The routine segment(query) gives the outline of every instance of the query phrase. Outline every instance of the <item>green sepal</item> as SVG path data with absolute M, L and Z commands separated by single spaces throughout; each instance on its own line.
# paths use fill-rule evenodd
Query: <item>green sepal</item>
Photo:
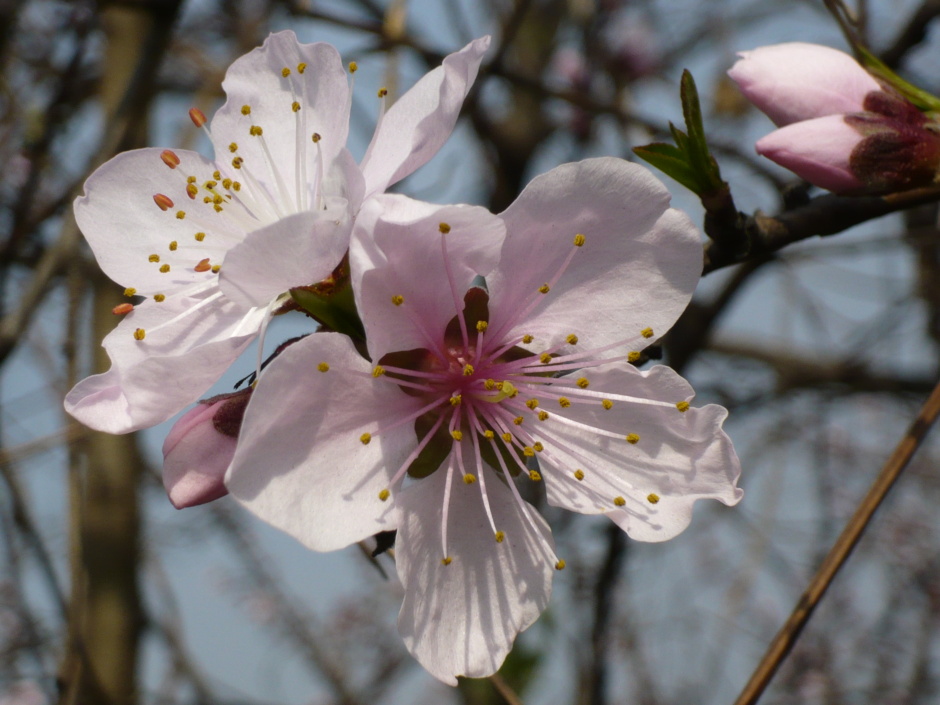
M 303 310 L 329 330 L 346 334 L 355 341 L 365 342 L 365 331 L 357 310 L 351 286 L 347 285 L 328 294 L 321 294 L 312 288 L 302 287 L 291 289 L 290 294 L 294 302 Z

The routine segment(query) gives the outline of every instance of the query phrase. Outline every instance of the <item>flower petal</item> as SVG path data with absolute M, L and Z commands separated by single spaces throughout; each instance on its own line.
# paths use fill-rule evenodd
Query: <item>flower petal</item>
M 848 54 L 825 46 L 797 42 L 760 47 L 754 50 L 739 53 L 740 58 L 727 73 L 738 85 L 745 97 L 769 117 L 778 126 L 828 115 L 862 111 L 865 98 L 870 92 L 882 90 L 878 82 Z
M 396 528 L 397 520 L 394 497 L 383 503 L 378 494 L 389 486 L 390 477 L 417 443 L 413 423 L 388 428 L 423 404 L 386 381 L 373 379 L 369 362 L 362 358 L 345 335 L 318 332 L 288 347 L 262 374 L 245 415 L 236 452 L 225 481 L 231 495 L 254 514 L 296 538 L 311 549 L 325 551 L 338 549 L 384 530 Z M 376 437 L 364 444 L 360 438 L 368 432 Z
M 446 57 L 442 65 L 427 74 L 391 106 L 377 126 L 373 139 L 360 165 L 366 180 L 366 195 L 384 192 L 391 185 L 404 178 L 431 159 L 451 134 L 464 100 L 475 79 L 483 56 L 490 44 L 490 37 L 486 36 L 475 40 L 459 51 Z
M 850 163 L 851 154 L 864 137 L 847 123 L 843 115 L 832 115 L 792 124 L 775 131 L 760 139 L 755 146 L 758 153 L 785 167 L 816 186 L 838 193 L 852 192 L 863 188 L 864 184 L 853 173 Z
M 235 143 L 247 169 L 272 192 L 296 199 L 298 189 L 305 188 L 317 172 L 317 151 L 322 151 L 324 165 L 328 167 L 345 146 L 348 133 L 349 111 L 349 89 L 345 70 L 338 51 L 327 43 L 300 44 L 293 32 L 288 30 L 270 35 L 262 46 L 237 59 L 229 68 L 222 86 L 228 99 L 214 116 L 210 127 L 218 160 L 231 158 L 230 144 Z M 283 186 L 278 185 L 273 170 L 280 170 L 285 176 Z M 249 134 L 252 126 L 262 127 L 261 137 Z M 321 137 L 316 145 L 310 139 L 315 132 Z M 297 69 L 301 62 L 306 65 L 303 74 Z M 243 106 L 249 106 L 250 114 L 243 114 Z M 291 108 L 294 102 L 300 104 L 297 112 Z M 287 69 L 291 72 L 284 77 L 283 70 Z M 305 169 L 308 179 L 302 178 Z
M 533 521 L 527 521 L 506 484 L 490 473 L 485 485 L 497 528 L 505 534 L 504 542 L 497 543 L 484 510 L 478 483 L 468 485 L 458 479 L 454 482 L 449 507 L 448 566 L 442 563 L 441 525 L 446 472 L 442 469 L 404 490 L 397 499 L 402 518 L 396 543 L 396 565 L 406 593 L 397 624 L 407 648 L 432 675 L 449 684 L 456 685 L 456 676 L 479 677 L 491 675 L 500 667 L 517 634 L 532 624 L 549 602 L 554 565 L 544 546 L 553 546 L 549 527 L 530 505 L 525 505 Z
M 267 306 L 271 300 L 293 287 L 316 284 L 331 274 L 347 250 L 352 222 L 344 199 L 336 199 L 327 210 L 309 211 L 286 217 L 266 227 L 249 234 L 242 243 L 232 248 L 226 255 L 220 276 L 220 290 L 231 300 L 244 306 Z
M 671 327 L 688 303 L 701 274 L 702 250 L 697 230 L 684 214 L 668 208 L 669 192 L 646 168 L 614 158 L 600 158 L 564 165 L 534 179 L 512 205 L 502 215 L 508 231 L 498 267 L 487 279 L 491 304 L 490 332 L 503 339 L 533 334 L 532 350 L 540 350 L 562 342 L 572 332 L 578 336 L 582 348 L 600 347 L 650 327 L 659 335 Z M 540 294 L 538 288 L 551 281 L 574 249 L 573 259 L 548 294 Z M 584 234 L 584 245 L 576 249 L 572 242 L 576 234 Z M 537 304 L 528 315 L 523 315 L 533 301 Z
M 674 404 L 690 399 L 692 391 L 688 384 L 667 366 L 657 366 L 644 373 L 623 362 L 575 373 L 589 378 L 591 389 L 610 393 L 614 405 L 608 410 L 597 404 L 573 404 L 563 412 L 554 413 L 544 423 L 544 436 L 538 436 L 545 448 L 539 458 L 550 504 L 583 513 L 605 513 L 638 541 L 664 541 L 682 532 L 691 520 L 693 502 L 705 498 L 717 499 L 727 505 L 737 504 L 743 493 L 735 487 L 741 469 L 728 436 L 720 429 L 728 411 L 714 405 L 680 411 Z M 669 403 L 661 406 L 616 400 L 615 393 Z M 560 421 L 562 415 L 584 426 L 568 426 Z M 597 428 L 617 435 L 608 437 L 584 427 Z
M 198 153 L 182 150 L 175 152 L 181 163 L 172 171 L 161 160 L 162 149 L 149 148 L 120 153 L 98 169 L 85 181 L 85 195 L 76 199 L 74 206 L 76 220 L 103 271 L 113 280 L 124 287 L 134 287 L 140 294 L 170 293 L 214 277 L 211 272 L 197 272 L 192 268 L 201 260 L 220 261 L 227 248 L 242 238 L 244 233 L 237 224 L 226 222 L 224 229 L 216 228 L 216 221 L 205 222 L 196 218 L 196 211 L 207 211 L 205 204 L 191 200 L 186 193 L 186 174 L 209 178 L 216 167 Z M 153 200 L 156 193 L 169 198 L 173 205 L 164 210 Z M 202 240 L 195 240 L 194 234 L 201 231 L 206 233 Z M 160 271 L 164 264 L 170 264 L 169 272 Z M 184 218 L 176 217 L 182 211 Z
M 125 433 L 161 423 L 198 399 L 224 372 L 256 335 L 265 311 L 254 309 L 246 310 L 217 297 L 205 303 L 212 293 L 206 291 L 202 298 L 173 296 L 160 303 L 146 301 L 125 317 L 102 342 L 112 362 L 110 371 L 84 379 L 70 391 L 65 400 L 65 410 L 91 429 L 112 433 Z M 135 338 L 137 329 L 145 332 L 143 341 Z
M 496 263 L 505 232 L 502 221 L 483 208 L 470 206 L 439 206 L 416 201 L 403 196 L 387 194 L 369 199 L 357 218 L 350 250 L 351 275 L 372 358 L 377 361 L 387 352 L 440 346 L 447 323 L 463 308 L 463 297 L 476 275 L 488 273 Z M 441 232 L 442 223 L 450 227 L 446 235 Z M 455 287 L 457 302 L 451 288 L 451 276 Z

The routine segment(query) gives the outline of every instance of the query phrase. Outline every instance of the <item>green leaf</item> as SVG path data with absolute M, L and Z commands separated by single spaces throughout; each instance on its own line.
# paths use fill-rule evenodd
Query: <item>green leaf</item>
M 678 149 L 666 144 L 653 144 L 642 147 L 636 147 L 632 150 L 637 156 L 646 161 L 693 192 L 698 194 L 701 186 L 696 173 L 685 160 L 684 156 Z M 670 149 L 675 151 L 670 153 Z
M 881 79 L 896 89 L 916 106 L 922 110 L 933 112 L 940 112 L 940 98 L 910 83 L 898 75 L 885 64 L 866 47 L 860 44 L 855 44 L 855 49 L 860 61 L 870 73 Z

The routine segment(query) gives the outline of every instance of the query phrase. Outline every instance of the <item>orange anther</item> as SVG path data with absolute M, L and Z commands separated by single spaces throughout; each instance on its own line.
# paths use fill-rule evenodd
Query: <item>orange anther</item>
M 205 258 L 195 265 L 194 270 L 197 272 L 205 272 L 211 269 L 209 258 Z
M 198 193 L 198 188 L 195 184 L 191 183 L 187 185 L 186 190 L 188 195 L 193 201 Z
M 153 194 L 153 199 L 156 204 L 161 210 L 166 211 L 174 206 L 173 201 L 167 196 L 163 194 Z
M 116 315 L 124 315 L 134 310 L 134 305 L 130 303 L 123 303 L 116 306 L 112 309 L 112 313 Z
M 203 112 L 197 108 L 191 108 L 189 111 L 189 115 L 192 121 L 196 127 L 201 127 L 207 122 L 207 118 Z
M 175 169 L 180 163 L 180 159 L 173 151 L 169 150 L 164 150 L 161 154 L 161 159 L 166 165 L 172 169 Z

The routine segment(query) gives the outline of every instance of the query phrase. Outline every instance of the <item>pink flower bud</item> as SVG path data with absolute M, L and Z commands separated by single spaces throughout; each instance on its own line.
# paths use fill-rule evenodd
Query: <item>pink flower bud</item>
M 169 432 L 163 446 L 164 461 L 163 481 L 171 502 L 177 509 L 198 505 L 220 498 L 228 493 L 223 481 L 225 473 L 234 455 L 241 421 L 252 391 L 248 389 L 236 393 L 223 395 L 201 402 L 177 421 Z
M 778 126 L 829 115 L 863 111 L 866 95 L 883 90 L 881 85 L 849 55 L 825 46 L 795 42 L 762 47 L 751 51 L 739 53 L 740 58 L 728 72 L 746 97 Z
M 847 123 L 843 115 L 833 115 L 795 123 L 777 130 L 756 142 L 757 152 L 795 173 L 802 178 L 820 187 L 839 193 L 849 193 L 861 190 L 865 184 L 854 175 L 850 163 L 852 154 L 863 139 L 862 135 Z

